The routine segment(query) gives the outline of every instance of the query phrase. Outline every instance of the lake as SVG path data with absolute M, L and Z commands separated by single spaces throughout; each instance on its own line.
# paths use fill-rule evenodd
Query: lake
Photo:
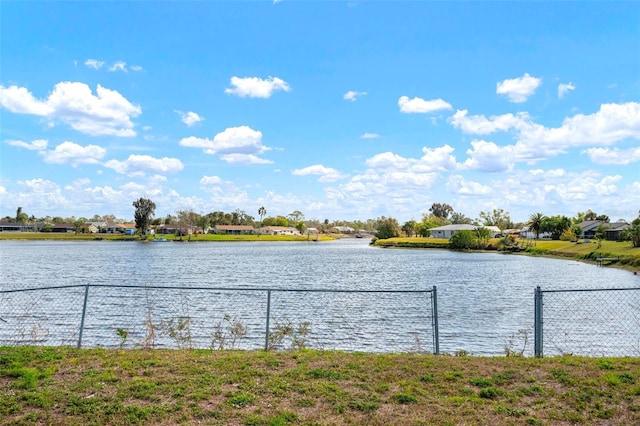
M 0 290 L 70 285 L 167 286 L 178 288 L 171 290 L 91 287 L 82 346 L 116 346 L 137 347 L 149 342 L 149 323 L 162 325 L 153 332 L 156 347 L 194 344 L 200 348 L 210 346 L 214 329 L 228 346 L 231 341 L 230 326 L 234 319 L 247 327 L 247 336 L 234 347 L 254 349 L 265 343 L 266 291 L 206 291 L 210 288 L 369 290 L 428 290 L 437 287 L 440 352 L 464 351 L 477 355 L 504 355 L 505 347 L 531 355 L 533 348 L 534 288 L 539 285 L 543 290 L 583 288 L 640 287 L 640 277 L 626 271 L 566 260 L 493 253 L 463 253 L 444 250 L 384 249 L 369 246 L 367 239 L 344 239 L 331 242 L 134 242 L 0 241 L 1 267 Z M 324 349 L 357 350 L 375 352 L 432 351 L 430 293 L 331 293 L 273 292 L 271 296 L 271 330 L 285 330 L 287 325 L 298 327 L 308 320 L 309 332 L 298 336 L 306 339 L 305 345 Z M 0 294 L 0 345 L 20 341 L 73 344 L 83 306 L 84 288 Z M 635 335 L 625 345 L 634 347 L 640 327 L 636 291 L 633 299 L 612 302 L 631 304 L 623 321 Z M 581 311 L 582 306 L 567 308 L 561 300 L 555 311 Z M 571 348 L 545 347 L 545 353 L 571 352 Z M 545 334 L 560 342 L 563 336 L 545 328 Z M 117 328 L 128 331 L 126 341 L 116 333 Z M 599 305 L 598 297 L 590 295 L 588 304 Z M 577 318 L 583 327 L 591 314 Z M 196 287 L 200 290 L 180 291 L 181 287 Z M 187 328 L 180 318 L 192 321 Z M 545 318 L 553 319 L 552 313 L 545 313 Z M 607 344 L 597 350 L 606 352 Z

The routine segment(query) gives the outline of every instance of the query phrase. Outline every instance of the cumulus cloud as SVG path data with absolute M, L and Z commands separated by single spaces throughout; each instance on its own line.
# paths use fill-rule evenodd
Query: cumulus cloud
M 635 148 L 625 149 L 591 148 L 582 151 L 583 154 L 587 154 L 593 163 L 605 165 L 626 165 L 640 161 L 640 147 Z
M 219 184 L 223 182 L 221 178 L 217 176 L 203 176 L 200 181 L 200 184 L 205 185 L 215 185 Z
M 406 113 L 429 113 L 440 110 L 451 110 L 453 106 L 441 99 L 426 100 L 416 97 L 410 99 L 406 96 L 401 96 L 397 102 L 401 112 Z
M 507 79 L 497 83 L 496 88 L 496 93 L 502 95 L 506 95 L 510 102 L 517 103 L 525 102 L 530 96 L 534 94 L 536 90 L 542 83 L 542 79 L 540 78 L 533 77 L 526 72 L 522 77 Z
M 65 141 L 54 148 L 53 150 L 42 152 L 41 153 L 45 162 L 53 164 L 68 164 L 74 167 L 83 164 L 98 164 L 105 154 L 106 150 L 100 146 L 92 145 L 83 146 L 69 141 Z
M 483 115 L 468 116 L 468 110 L 459 110 L 452 116 L 448 120 L 451 125 L 456 128 L 460 128 L 465 133 L 483 135 L 490 134 L 498 131 L 505 132 L 515 128 L 521 130 L 530 125 L 531 121 L 528 113 L 519 113 L 515 115 L 510 113 L 497 116 L 491 116 L 488 118 Z
M 622 104 L 603 104 L 597 112 L 590 114 L 579 114 L 564 119 L 560 127 L 548 128 L 534 122 L 528 114 L 522 113 L 517 115 L 509 114 L 487 118 L 481 115 L 468 117 L 466 110 L 456 112 L 449 122 L 455 127 L 462 129 L 465 133 L 478 134 L 513 131 L 516 143 L 512 145 L 499 146 L 492 142 L 476 141 L 476 145 L 470 153 L 474 158 L 466 163 L 467 167 L 483 170 L 499 170 L 511 162 L 526 162 L 530 164 L 567 152 L 570 148 L 581 147 L 596 147 L 609 146 L 627 139 L 640 139 L 640 103 L 630 102 Z M 481 161 L 489 161 L 491 165 L 481 166 Z
M 0 105 L 13 113 L 36 115 L 48 119 L 52 124 L 59 121 L 69 125 L 79 132 L 91 135 L 107 135 L 125 137 L 135 136 L 134 124 L 131 119 L 141 114 L 141 108 L 133 104 L 118 92 L 98 85 L 95 96 L 87 84 L 76 82 L 62 82 L 55 85 L 53 90 L 45 100 L 37 100 L 26 88 L 14 86 L 5 87 L 0 85 Z
M 511 147 L 500 147 L 494 143 L 481 140 L 475 140 L 471 142 L 472 148 L 466 151 L 469 157 L 464 163 L 464 167 L 468 169 L 477 170 L 485 172 L 500 172 L 508 170 L 512 167 L 512 151 Z
M 265 98 L 269 98 L 275 91 L 282 91 L 289 92 L 291 89 L 288 83 L 281 79 L 276 77 L 268 77 L 267 79 L 263 79 L 256 77 L 250 77 L 242 78 L 234 76 L 230 81 L 233 88 L 226 88 L 224 93 L 236 95 L 240 97 Z
M 365 133 L 360 136 L 360 138 L 365 139 L 371 139 L 380 138 L 380 135 L 376 133 L 365 132 Z
M 221 159 L 226 162 L 232 164 L 272 164 L 274 161 L 262 158 L 261 158 L 253 154 L 233 153 L 231 154 L 227 154 L 221 155 Z
M 232 163 L 265 164 L 272 162 L 256 156 L 272 148 L 262 145 L 262 133 L 245 126 L 228 128 L 216 135 L 213 140 L 206 138 L 190 137 L 184 138 L 178 143 L 182 146 L 203 149 L 204 153 L 214 155 L 221 155 L 222 160 Z
M 178 110 L 174 110 L 174 112 L 178 113 L 181 117 L 181 121 L 189 127 L 191 127 L 200 122 L 204 120 L 205 119 L 196 113 L 191 111 L 190 111 L 186 113 L 183 112 Z
M 84 63 L 84 65 L 90 68 L 92 68 L 96 70 L 99 70 L 103 65 L 104 67 L 105 62 L 94 59 L 87 59 Z
M 334 182 L 344 178 L 349 175 L 344 174 L 333 168 L 327 167 L 321 164 L 317 164 L 300 169 L 296 169 L 292 171 L 292 175 L 301 176 L 314 175 L 319 176 L 318 181 L 321 182 Z
M 7 140 L 6 143 L 11 146 L 21 147 L 29 150 L 41 151 L 47 149 L 48 141 L 43 139 L 39 139 L 31 142 L 26 142 L 19 140 Z
M 422 149 L 423 155 L 413 167 L 413 170 L 419 172 L 435 172 L 433 171 L 442 172 L 456 170 L 459 166 L 453 153 L 454 152 L 454 148 L 448 145 L 434 148 L 423 147 Z
M 462 175 L 452 175 L 447 179 L 446 187 L 449 192 L 460 195 L 476 196 L 483 195 L 488 195 L 493 192 L 492 188 L 489 186 L 465 179 Z
M 155 158 L 148 155 L 130 155 L 127 160 L 121 161 L 113 159 L 106 162 L 104 166 L 113 170 L 120 174 L 125 174 L 131 176 L 144 176 L 147 172 L 160 173 L 176 173 L 182 170 L 184 167 L 182 163 L 179 159 L 166 157 L 160 158 Z
M 354 102 L 360 97 L 367 95 L 367 92 L 349 91 L 343 95 L 343 99 L 349 101 Z
M 562 83 L 558 85 L 558 98 L 561 99 L 570 91 L 574 91 L 576 87 L 571 82 L 569 83 L 565 83 L 567 84 Z

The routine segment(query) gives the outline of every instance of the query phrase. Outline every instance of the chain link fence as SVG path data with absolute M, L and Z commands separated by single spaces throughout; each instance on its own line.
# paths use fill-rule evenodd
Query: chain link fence
M 375 352 L 439 352 L 436 287 L 426 290 L 345 290 L 171 287 L 101 285 L 47 287 L 43 288 L 0 291 L 0 345 L 74 345 L 78 347 L 137 348 L 286 349 L 312 348 Z
M 640 356 L 640 288 L 581 289 L 567 290 L 542 290 L 539 286 L 535 292 L 535 299 L 534 350 L 535 356 L 568 354 L 592 356 Z

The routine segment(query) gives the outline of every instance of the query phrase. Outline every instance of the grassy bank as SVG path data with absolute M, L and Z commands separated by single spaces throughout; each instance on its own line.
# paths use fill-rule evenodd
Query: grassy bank
M 614 262 L 605 262 L 605 264 L 626 268 L 632 270 L 640 270 L 640 248 L 633 248 L 630 242 L 601 241 L 600 247 L 595 240 L 587 243 L 581 242 L 538 240 L 519 253 L 534 255 L 542 255 L 567 258 L 585 261 L 594 261 L 598 258 L 620 258 Z M 376 240 L 375 246 L 386 247 L 423 248 L 448 248 L 448 240 L 444 239 L 412 237 L 414 238 L 395 238 Z M 500 246 L 498 238 L 489 241 L 488 250 L 498 250 Z
M 51 240 L 74 241 L 141 241 L 140 236 L 130 236 L 119 234 L 88 234 L 33 232 L 0 232 L 0 240 Z M 173 235 L 159 235 L 154 238 L 164 238 L 171 241 L 195 242 L 216 241 L 308 241 L 315 240 L 324 241 L 333 240 L 341 236 L 335 235 L 304 236 L 248 235 L 227 235 L 205 234 L 203 235 L 192 235 L 190 240 L 188 236 L 180 237 Z M 155 236 L 148 236 L 147 240 L 152 241 Z
M 412 354 L 369 354 L 309 351 L 291 352 L 271 352 L 128 350 L 0 347 L 0 419 L 2 424 L 52 424 L 105 425 L 128 424 L 313 425 L 338 424 L 426 424 L 430 425 L 493 424 L 561 425 L 566 424 L 600 424 L 621 425 L 640 424 L 640 358 L 614 358 L 606 359 L 567 357 L 539 359 L 516 357 L 490 358 L 439 356 Z

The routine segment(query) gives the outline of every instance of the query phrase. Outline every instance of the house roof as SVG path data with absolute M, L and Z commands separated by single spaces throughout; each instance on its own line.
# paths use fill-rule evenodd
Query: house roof
M 603 222 L 599 220 L 591 220 L 589 221 L 584 221 L 579 223 L 578 226 L 584 230 L 582 231 L 592 230 L 590 229 L 595 229 Z
M 254 230 L 254 227 L 250 225 L 216 225 L 213 227 L 217 230 Z
M 478 226 L 466 224 L 454 224 L 450 225 L 447 225 L 434 228 L 430 228 L 429 231 L 453 231 L 470 230 L 474 230 L 479 227 Z

